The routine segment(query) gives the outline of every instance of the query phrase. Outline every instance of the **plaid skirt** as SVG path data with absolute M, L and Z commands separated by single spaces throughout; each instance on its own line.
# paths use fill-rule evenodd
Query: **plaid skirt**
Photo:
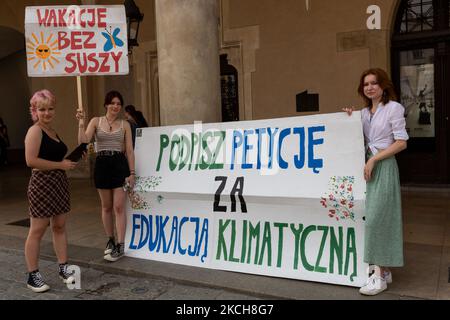
M 29 183 L 27 194 L 29 203 L 29 213 L 32 218 L 49 218 L 57 215 L 66 213 L 70 211 L 70 196 L 68 186 L 68 180 L 65 171 L 61 170 L 39 171 L 33 170 Z

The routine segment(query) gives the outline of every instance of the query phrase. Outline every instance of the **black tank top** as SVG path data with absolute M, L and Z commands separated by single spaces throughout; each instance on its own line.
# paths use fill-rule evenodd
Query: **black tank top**
M 67 152 L 67 147 L 57 134 L 58 142 L 47 135 L 44 130 L 41 129 L 42 133 L 42 138 L 39 152 L 38 157 L 45 160 L 59 162 L 63 160 Z

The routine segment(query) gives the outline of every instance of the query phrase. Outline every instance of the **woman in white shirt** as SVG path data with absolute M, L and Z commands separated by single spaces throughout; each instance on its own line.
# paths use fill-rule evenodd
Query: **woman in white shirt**
M 384 69 L 374 68 L 365 71 L 361 76 L 358 92 L 365 102 L 365 108 L 361 111 L 366 148 L 366 163 L 364 169 L 364 177 L 367 182 L 365 228 L 365 240 L 364 261 L 374 267 L 374 272 L 369 278 L 365 286 L 360 289 L 360 293 L 366 295 L 375 295 L 387 289 L 387 283 L 392 283 L 392 276 L 388 267 L 403 267 L 403 251 L 402 218 L 400 184 L 397 164 L 394 155 L 407 148 L 408 135 L 405 128 L 404 107 L 396 101 L 396 96 L 392 82 Z M 345 108 L 344 111 L 351 115 L 353 108 Z

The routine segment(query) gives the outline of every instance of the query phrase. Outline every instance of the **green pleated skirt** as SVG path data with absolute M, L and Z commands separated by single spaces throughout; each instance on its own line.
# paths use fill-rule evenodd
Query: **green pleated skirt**
M 401 198 L 400 183 L 397 163 L 395 157 L 391 157 L 376 163 L 375 167 L 372 172 L 372 178 L 367 184 L 365 226 L 365 239 L 364 262 L 386 267 L 400 267 L 404 265 L 403 254 L 403 240 L 402 219 Z

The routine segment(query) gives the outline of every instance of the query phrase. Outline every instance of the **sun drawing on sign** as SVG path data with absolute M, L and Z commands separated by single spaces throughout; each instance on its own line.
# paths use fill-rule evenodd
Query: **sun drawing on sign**
M 27 49 L 28 61 L 32 61 L 34 70 L 40 67 L 45 71 L 49 68 L 53 69 L 55 64 L 61 61 L 53 56 L 62 54 L 58 50 L 57 42 L 59 41 L 57 39 L 52 42 L 53 38 L 53 34 L 50 34 L 45 42 L 44 32 L 40 32 L 40 40 L 35 33 L 32 33 L 32 39 L 27 37 Z

